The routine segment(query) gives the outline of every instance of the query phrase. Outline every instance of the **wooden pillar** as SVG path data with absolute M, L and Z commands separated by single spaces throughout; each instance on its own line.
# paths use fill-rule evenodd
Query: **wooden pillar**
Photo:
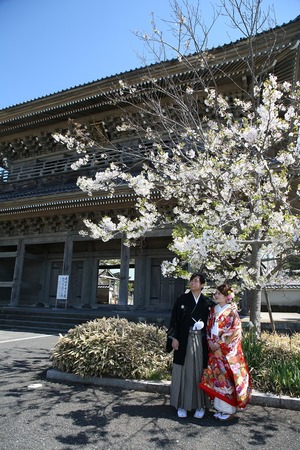
M 81 297 L 84 301 L 84 305 L 95 306 L 96 304 L 97 289 L 98 281 L 98 269 L 99 265 L 98 263 L 98 259 L 93 257 L 88 256 L 84 262 L 83 278 L 82 285 L 82 293 Z
M 134 306 L 139 308 L 145 308 L 146 306 L 147 291 L 146 288 L 151 282 L 148 282 L 149 274 L 148 260 L 147 256 L 143 254 L 144 255 L 138 255 L 135 259 L 135 272 L 134 295 Z
M 119 294 L 118 305 L 128 305 L 128 293 L 129 271 L 130 253 L 130 249 L 129 247 L 124 245 L 123 239 L 122 238 L 121 247 L 121 254 L 120 277 L 120 283 Z
M 10 304 L 10 306 L 18 306 L 19 302 L 19 298 L 21 286 L 23 269 L 24 262 L 25 248 L 25 244 L 23 239 L 20 239 L 18 243 L 16 256 L 15 263 L 13 279 L 12 286 Z
M 70 234 L 66 238 L 64 250 L 64 255 L 62 271 L 62 275 L 67 275 L 71 276 L 72 261 L 73 251 L 73 238 Z

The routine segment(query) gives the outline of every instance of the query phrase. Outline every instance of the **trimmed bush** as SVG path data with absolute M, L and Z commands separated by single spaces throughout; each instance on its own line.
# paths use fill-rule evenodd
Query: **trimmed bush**
M 250 331 L 243 336 L 243 348 L 250 371 L 254 388 L 263 392 L 270 392 L 279 395 L 288 395 L 294 397 L 300 397 L 300 333 L 296 333 L 290 336 L 274 333 L 262 332 L 259 342 Z
M 115 318 L 102 318 L 87 322 L 72 329 L 64 336 L 60 338 L 51 353 L 51 358 L 54 367 L 60 370 L 82 376 L 111 377 L 126 379 L 136 379 L 155 380 L 170 379 L 173 354 L 165 353 L 166 335 L 166 329 L 143 323 L 133 323 L 125 319 Z M 290 336 L 273 333 L 263 332 L 259 341 L 253 333 L 249 332 L 243 335 L 243 348 L 252 378 L 253 388 L 263 392 L 268 392 L 296 397 L 300 397 L 300 332 Z
M 166 330 L 153 325 L 130 322 L 126 319 L 114 318 L 100 318 L 93 321 L 87 322 L 72 329 L 64 336 L 60 337 L 51 354 L 51 358 L 54 367 L 60 370 L 82 376 L 109 377 L 115 377 L 125 379 L 165 379 L 170 371 L 172 356 L 165 353 L 166 337 Z

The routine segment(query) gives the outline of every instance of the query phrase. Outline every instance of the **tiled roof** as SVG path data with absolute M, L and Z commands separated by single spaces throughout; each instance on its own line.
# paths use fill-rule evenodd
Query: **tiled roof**
M 300 289 L 300 282 L 298 283 L 293 282 L 295 283 L 291 284 L 288 284 L 290 283 L 284 284 L 271 284 L 266 286 L 267 290 L 274 290 L 291 289 Z
M 70 183 L 72 184 L 58 185 L 34 189 L 26 190 L 20 189 L 16 191 L 14 190 L 10 192 L 0 193 L 0 202 L 5 201 L 14 200 L 20 198 L 25 198 L 45 196 L 62 193 L 72 192 L 79 191 L 81 192 L 76 183 Z

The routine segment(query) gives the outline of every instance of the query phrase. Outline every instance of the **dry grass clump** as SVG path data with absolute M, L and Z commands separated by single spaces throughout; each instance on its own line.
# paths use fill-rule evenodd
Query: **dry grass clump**
M 63 371 L 82 376 L 107 377 L 115 377 L 125 379 L 136 379 L 155 380 L 170 379 L 173 353 L 167 354 L 165 350 L 166 338 L 166 329 L 143 323 L 134 323 L 121 318 L 112 318 L 102 318 L 87 322 L 72 329 L 64 336 L 60 338 L 52 351 L 51 357 L 53 366 Z M 260 341 L 256 339 L 253 333 L 249 331 L 243 335 L 243 348 L 251 375 L 253 388 L 263 392 L 267 392 L 295 397 L 300 397 L 300 333 L 296 333 L 290 336 L 274 333 L 262 332 Z
M 52 351 L 51 358 L 54 367 L 63 371 L 82 376 L 111 377 L 138 379 L 164 379 L 170 370 L 171 357 L 165 353 L 166 337 L 166 330 L 153 325 L 129 322 L 127 319 L 114 318 L 102 318 L 87 322 L 72 329 L 64 336 L 60 338 Z
M 290 336 L 282 334 L 274 333 L 262 332 L 260 341 L 256 340 L 251 332 L 244 334 L 243 343 L 243 347 L 252 378 L 253 387 L 258 390 L 264 392 L 271 392 L 280 395 L 288 395 L 294 397 L 300 396 L 300 333 L 296 333 Z

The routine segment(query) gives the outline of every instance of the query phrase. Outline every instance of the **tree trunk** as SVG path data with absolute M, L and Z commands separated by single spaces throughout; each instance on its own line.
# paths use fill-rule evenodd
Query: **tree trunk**
M 262 291 L 261 289 L 257 289 L 255 290 L 251 290 L 249 293 L 250 315 L 250 321 L 254 326 L 256 337 L 259 338 L 261 333 L 261 307 L 262 295 Z
M 129 272 L 130 252 L 130 248 L 127 246 L 125 246 L 122 238 L 121 249 L 121 255 L 120 278 L 120 283 L 119 294 L 118 305 L 122 305 L 123 306 L 128 305 L 128 292 Z
M 250 262 L 250 266 L 254 273 L 253 278 L 254 283 L 255 281 L 256 289 L 251 290 L 249 294 L 250 317 L 250 321 L 254 326 L 255 333 L 257 338 L 260 339 L 261 329 L 261 323 L 260 325 L 261 317 L 261 312 L 262 290 L 259 286 L 259 279 L 261 272 L 261 264 L 262 252 L 260 240 L 261 239 L 260 232 L 259 228 L 255 234 L 255 240 L 252 246 L 251 258 Z

